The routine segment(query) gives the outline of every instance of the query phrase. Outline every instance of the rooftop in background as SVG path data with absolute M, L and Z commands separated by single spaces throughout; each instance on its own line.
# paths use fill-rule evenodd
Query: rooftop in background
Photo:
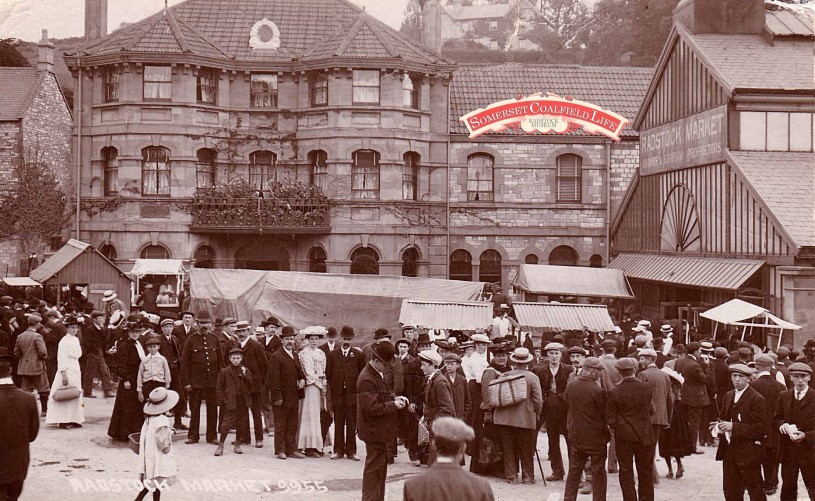
M 44 77 L 44 73 L 39 73 L 35 67 L 0 67 L 0 89 L 4 89 L 0 94 L 0 121 L 14 121 L 22 119 L 25 112 L 40 86 L 40 80 Z
M 459 120 L 461 116 L 495 102 L 513 98 L 520 94 L 527 95 L 539 92 L 549 92 L 563 96 L 571 95 L 576 99 L 592 103 L 619 114 L 633 121 L 652 77 L 653 69 L 637 67 L 609 67 L 566 65 L 534 65 L 515 63 L 486 65 L 461 65 L 456 68 L 450 88 L 450 132 L 454 134 L 468 134 L 465 125 Z M 628 124 L 622 132 L 622 136 L 637 137 L 637 132 Z M 524 131 L 507 130 L 489 135 L 525 135 Z M 581 130 L 570 134 L 585 135 Z

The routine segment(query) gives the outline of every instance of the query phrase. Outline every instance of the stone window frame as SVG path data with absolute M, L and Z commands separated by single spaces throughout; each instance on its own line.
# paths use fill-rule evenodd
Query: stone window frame
M 404 250 L 401 255 L 402 261 L 402 265 L 401 276 L 408 277 L 418 277 L 419 262 L 421 258 L 421 254 L 419 250 L 415 245 L 411 245 Z
M 149 146 L 142 149 L 142 187 L 141 191 L 142 195 L 153 196 L 171 196 L 171 170 L 170 150 L 163 146 Z M 154 178 L 155 182 L 149 179 L 150 177 Z
M 379 253 L 373 248 L 369 246 L 367 247 L 359 247 L 353 250 L 351 254 L 351 261 L 349 269 L 349 274 L 380 275 L 380 262 L 381 258 Z
M 205 68 L 203 67 L 198 69 L 196 77 L 196 98 L 198 103 L 201 103 L 215 105 L 217 102 L 218 78 L 218 71 L 212 68 Z
M 209 189 L 214 187 L 216 183 L 217 167 L 217 151 L 210 148 L 202 148 L 196 151 L 196 189 Z
M 172 254 L 168 248 L 164 245 L 160 243 L 155 244 L 150 244 L 146 245 L 139 251 L 139 255 L 141 259 L 172 259 Z M 158 254 L 159 251 L 164 251 L 160 254 Z
M 380 177 L 381 173 L 380 154 L 378 151 L 370 149 L 359 149 L 352 153 L 351 183 L 352 199 L 362 200 L 375 199 L 380 199 Z M 368 155 L 372 157 L 369 159 L 364 157 Z
M 329 75 L 323 72 L 314 72 L 309 77 L 309 89 L 310 103 L 312 107 L 321 107 L 328 106 L 329 94 Z
M 487 153 L 478 152 L 468 155 L 467 160 L 467 201 L 494 201 L 495 156 Z M 474 164 L 478 160 L 485 161 L 489 160 L 489 171 L 490 175 L 488 180 L 479 177 L 478 170 L 488 165 L 479 166 Z
M 380 105 L 381 95 L 381 78 L 379 70 L 354 69 L 352 77 L 352 104 L 376 105 Z M 363 74 L 370 76 L 376 75 L 376 81 L 374 85 L 373 78 L 367 80 L 363 78 Z M 370 93 L 370 96 L 366 95 Z
M 103 98 L 105 103 L 115 102 L 119 102 L 119 93 L 120 73 L 115 66 L 109 66 L 105 68 L 103 75 Z
M 500 252 L 494 249 L 486 249 L 479 255 L 479 281 L 484 282 L 501 284 L 502 278 L 502 266 L 503 260 Z M 492 278 L 497 278 L 497 280 L 492 280 Z M 485 259 L 486 256 L 491 259 Z M 497 256 L 497 260 L 493 258 Z
M 558 203 L 582 203 L 582 187 L 583 183 L 582 174 L 583 158 L 579 155 L 572 153 L 565 153 L 556 157 L 556 199 Z M 570 166 L 566 165 L 567 160 L 575 159 L 574 163 Z M 572 171 L 566 171 L 567 166 Z
M 277 74 L 273 73 L 252 73 L 250 79 L 250 107 L 255 108 L 278 108 L 278 99 L 279 79 Z
M 414 201 L 418 200 L 418 179 L 421 162 L 421 157 L 419 153 L 410 150 L 403 155 L 402 178 L 402 199 L 407 200 Z
M 450 254 L 449 261 L 448 279 L 453 280 L 457 280 L 472 281 L 472 255 L 467 249 L 456 249 Z M 464 259 L 455 260 L 453 259 L 457 256 L 458 256 Z M 465 266 L 467 268 L 467 272 L 463 271 Z
M 263 191 L 269 182 L 277 180 L 277 172 L 276 168 L 277 158 L 277 154 L 268 150 L 257 150 L 249 153 L 248 181 L 251 187 L 258 190 Z M 263 159 L 268 156 L 271 162 L 258 162 L 259 159 Z
M 309 266 L 309 272 L 318 273 L 327 273 L 326 260 L 327 262 L 327 254 L 324 248 L 318 245 L 314 245 L 308 252 Z
M 143 68 L 143 100 L 148 101 L 170 101 L 172 98 L 172 67 L 168 65 L 145 65 Z M 160 72 L 151 73 L 151 70 L 157 70 L 159 69 L 163 70 Z M 149 91 L 147 89 L 155 89 L 155 92 Z
M 402 90 L 403 92 L 403 106 L 412 109 L 418 110 L 420 107 L 421 85 L 421 78 L 417 76 L 406 73 L 403 76 Z
M 118 151 L 114 146 L 103 147 L 100 153 L 102 160 L 103 182 L 104 196 L 113 196 L 118 194 Z
M 325 190 L 327 182 L 328 171 L 327 160 L 327 153 L 323 150 L 319 149 L 310 151 L 307 156 L 309 164 L 309 183 L 313 186 L 315 186 Z

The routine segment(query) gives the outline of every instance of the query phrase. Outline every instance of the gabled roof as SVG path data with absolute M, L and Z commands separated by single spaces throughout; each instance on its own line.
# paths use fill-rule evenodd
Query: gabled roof
M 761 198 L 770 211 L 770 216 L 774 217 L 797 246 L 802 247 L 815 247 L 815 153 L 728 151 L 730 163 L 744 176 L 756 195 Z
M 452 65 L 450 61 L 416 43 L 403 38 L 399 33 L 370 16 L 347 0 L 203 0 L 188 0 L 117 31 L 78 51 L 75 55 L 100 55 L 124 52 L 145 53 L 191 54 L 217 59 L 251 62 L 282 63 L 295 61 L 307 55 L 311 60 L 334 57 L 391 59 L 428 65 L 437 64 Z M 249 43 L 251 28 L 264 17 L 276 24 L 280 33 L 280 47 L 276 49 L 253 49 Z
M 70 239 L 68 242 L 40 265 L 29 273 L 29 277 L 41 283 L 44 283 L 58 273 L 89 248 L 89 244 L 74 239 Z
M 45 72 L 38 72 L 36 68 L 26 67 L 0 67 L 0 121 L 22 120 L 31 101 L 41 87 L 41 83 L 45 76 Z
M 577 99 L 592 103 L 619 114 L 633 121 L 652 76 L 652 68 L 628 67 L 611 67 L 564 65 L 538 65 L 515 63 L 484 65 L 459 65 L 454 72 L 450 88 L 450 132 L 456 134 L 467 134 L 467 128 L 458 118 L 476 109 L 483 108 L 492 103 L 514 97 L 519 94 L 527 95 L 538 92 L 550 92 L 563 96 L 570 95 Z M 638 136 L 629 123 L 623 130 L 622 136 Z M 524 134 L 523 132 L 507 129 L 497 134 L 503 135 Z M 580 130 L 575 134 L 585 134 Z

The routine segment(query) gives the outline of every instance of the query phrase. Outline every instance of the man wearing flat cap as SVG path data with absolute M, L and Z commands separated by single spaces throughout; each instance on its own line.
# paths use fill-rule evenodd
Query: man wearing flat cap
M 33 390 L 37 392 L 42 406 L 42 412 L 47 412 L 47 405 L 50 388 L 46 368 L 47 352 L 45 342 L 42 336 L 38 331 L 42 320 L 38 315 L 33 314 L 27 317 L 28 328 L 17 336 L 14 347 L 14 355 L 18 361 L 17 374 L 21 379 L 21 390 L 29 392 Z
M 756 376 L 749 385 L 763 396 L 767 404 L 767 410 L 769 414 L 775 411 L 780 394 L 786 390 L 786 386 L 775 379 L 770 372 L 774 363 L 773 359 L 768 354 L 759 354 L 755 359 Z M 778 453 L 780 434 L 771 426 L 767 433 L 762 461 L 763 477 L 763 487 L 767 495 L 771 495 L 776 492 L 778 484 Z
M 658 368 L 656 360 L 659 353 L 654 348 L 643 348 L 639 353 L 640 371 L 636 378 L 651 385 L 653 413 L 650 418 L 654 434 L 654 447 L 659 441 L 661 431 L 669 427 L 671 423 L 671 418 L 673 414 L 674 398 L 670 376 Z M 655 483 L 658 483 L 658 475 L 654 475 Z M 656 466 L 653 471 L 656 472 Z
M 195 323 L 195 314 L 190 311 L 183 311 L 181 315 L 182 324 L 174 328 L 173 335 L 175 335 L 183 349 L 187 339 L 197 330 Z
M 385 370 L 394 362 L 395 348 L 390 341 L 384 340 L 371 346 L 372 357 L 360 374 L 357 383 L 358 414 L 357 418 L 359 438 L 366 443 L 366 458 L 362 481 L 362 501 L 383 501 L 385 497 L 385 482 L 387 475 L 387 467 L 390 459 L 389 446 L 395 440 L 397 424 L 397 411 L 406 407 L 409 401 L 403 396 L 395 396 L 385 381 Z
M 616 362 L 616 367 L 624 379 L 608 392 L 606 411 L 606 418 L 609 428 L 613 430 L 616 442 L 616 451 L 619 464 L 619 480 L 624 500 L 654 500 L 654 483 L 653 479 L 654 447 L 655 439 L 651 423 L 653 391 L 648 383 L 638 380 L 635 376 L 637 362 L 634 358 L 623 357 Z M 634 481 L 634 461 L 636 461 L 638 477 L 637 487 Z
M 769 429 L 769 417 L 765 399 L 754 389 L 750 387 L 749 382 L 755 371 L 746 365 L 738 363 L 729 367 L 734 388 L 725 395 L 724 405 L 720 412 L 719 421 L 712 424 L 711 429 L 713 433 L 719 435 L 719 445 L 716 456 L 716 461 L 723 461 L 723 492 L 726 501 L 742 500 L 746 489 L 751 501 L 763 501 L 767 499 L 762 484 L 761 462 L 763 457 L 763 444 Z
M 815 391 L 809 385 L 811 379 L 812 369 L 807 363 L 795 362 L 789 365 L 790 376 L 793 383 L 793 388 L 782 392 L 779 396 L 772 421 L 772 430 L 781 434 L 779 441 L 779 458 L 781 465 L 781 477 L 782 481 L 781 500 L 798 500 L 798 487 L 799 471 L 803 479 L 810 499 L 815 498 L 815 446 Z
M 560 435 L 565 435 L 568 446 L 568 432 L 566 424 L 567 410 L 565 399 L 566 386 L 572 369 L 561 362 L 565 348 L 560 342 L 549 342 L 543 349 L 549 364 L 542 364 L 537 369 L 536 375 L 538 376 L 544 402 L 541 417 L 546 426 L 550 460 L 553 473 L 545 480 L 554 481 L 564 480 L 565 472 L 560 444 Z
M 15 357 L 8 355 L 4 347 L 0 352 L 0 420 L 0 499 L 17 500 L 23 490 L 24 480 L 26 479 L 30 460 L 29 444 L 35 440 L 38 434 L 40 424 L 36 401 L 31 394 L 18 389 L 13 383 L 11 377 L 11 367 Z
M 438 452 L 437 461 L 427 472 L 407 480 L 404 485 L 403 497 L 404 501 L 456 501 L 460 500 L 479 501 L 492 501 L 494 497 L 489 481 L 471 473 L 465 471 L 458 465 L 464 456 L 466 444 L 475 438 L 474 430 L 458 418 L 444 417 L 435 421 L 432 426 L 434 447 Z
M 682 388 L 682 403 L 687 408 L 689 425 L 695 454 L 703 454 L 702 450 L 698 448 L 699 428 L 703 411 L 710 403 L 708 388 L 711 383 L 712 374 L 706 371 L 700 363 L 701 347 L 700 342 L 690 342 L 686 347 L 687 354 L 677 359 L 674 369 L 684 377 L 685 382 Z

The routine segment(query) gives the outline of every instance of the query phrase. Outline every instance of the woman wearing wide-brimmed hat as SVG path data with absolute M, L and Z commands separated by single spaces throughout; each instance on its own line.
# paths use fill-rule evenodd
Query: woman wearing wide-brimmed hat
M 321 452 L 324 445 L 320 416 L 320 410 L 325 408 L 325 397 L 327 389 L 325 376 L 326 360 L 325 354 L 318 346 L 318 342 L 327 334 L 327 328 L 320 326 L 311 326 L 300 331 L 308 344 L 298 353 L 306 379 L 305 396 L 301 401 L 300 416 L 300 424 L 298 434 L 298 449 L 304 450 L 307 457 L 321 457 Z
M 142 405 L 138 398 L 137 381 L 141 361 L 146 357 L 146 350 L 142 343 L 141 335 L 147 329 L 142 322 L 143 316 L 132 314 L 127 319 L 126 328 L 128 337 L 123 337 L 116 346 L 117 369 L 120 380 L 108 431 L 110 437 L 117 440 L 127 440 L 130 434 L 138 432 L 143 423 Z
M 178 471 L 174 457 L 172 442 L 173 432 L 166 414 L 177 404 L 179 397 L 177 392 L 159 386 L 150 392 L 143 408 L 144 420 L 140 433 L 139 462 L 139 472 L 144 488 L 139 494 L 135 501 L 141 501 L 149 492 L 153 491 L 153 500 L 159 500 L 161 492 L 158 488 L 159 485 L 173 485 L 177 480 Z

